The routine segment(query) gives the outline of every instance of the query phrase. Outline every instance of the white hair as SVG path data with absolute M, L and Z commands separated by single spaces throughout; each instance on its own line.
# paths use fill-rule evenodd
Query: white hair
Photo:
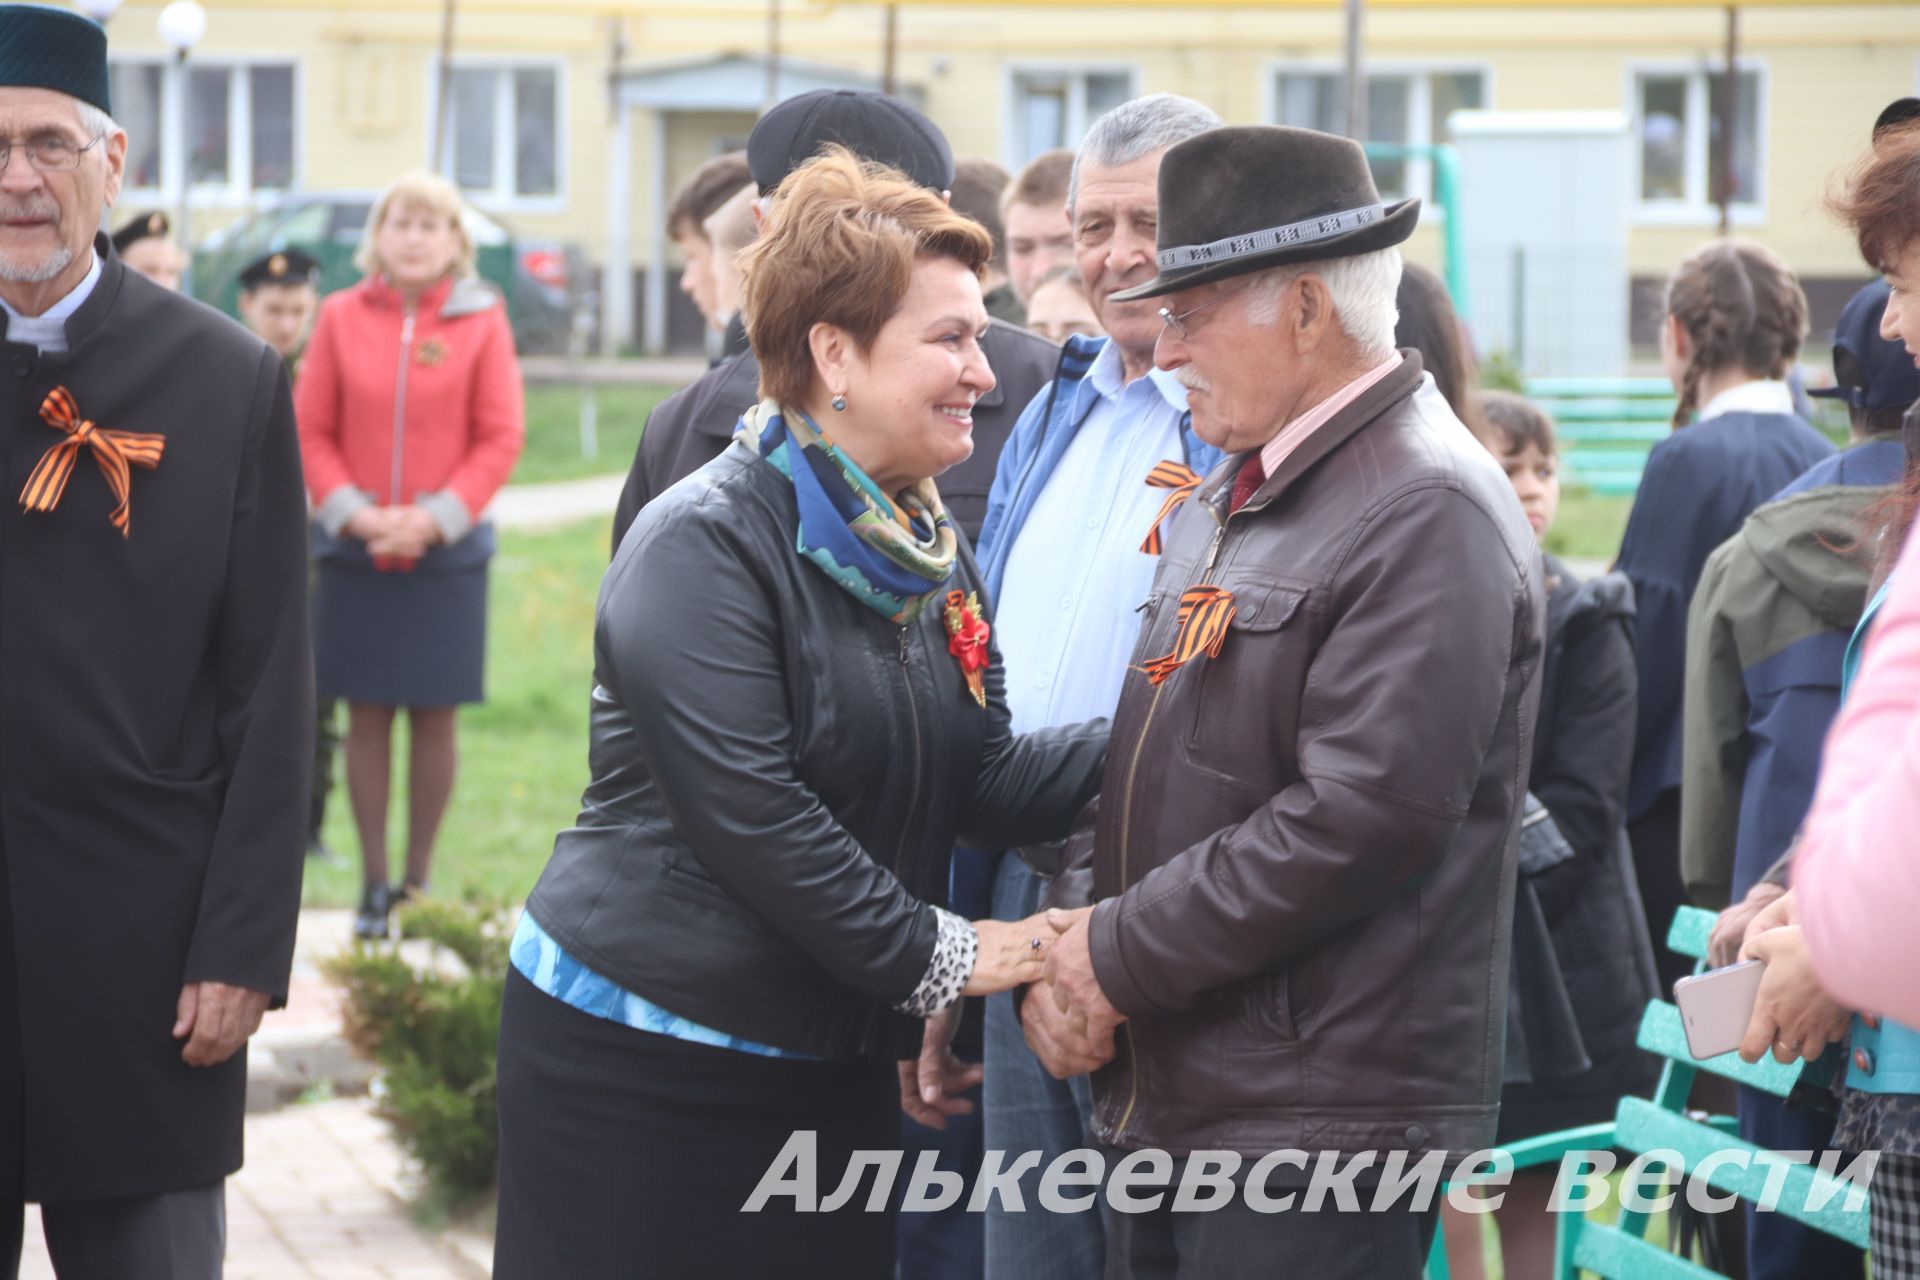
M 1100 116 L 1089 130 L 1075 156 L 1069 181 L 1067 205 L 1069 216 L 1073 214 L 1081 170 L 1088 164 L 1104 167 L 1121 166 L 1223 125 L 1219 115 L 1203 103 L 1171 93 L 1159 93 L 1132 99 Z
M 125 131 L 111 116 L 108 112 L 93 104 L 79 99 L 75 99 L 79 122 L 89 139 L 101 136 L 111 136 Z
M 1247 311 L 1248 323 L 1266 328 L 1277 322 L 1280 295 L 1288 283 L 1308 273 L 1319 277 L 1327 288 L 1339 326 L 1367 358 L 1383 359 L 1394 350 L 1398 311 L 1396 297 L 1404 263 L 1398 250 L 1391 247 L 1359 255 L 1272 268 L 1262 273 L 1250 289 Z

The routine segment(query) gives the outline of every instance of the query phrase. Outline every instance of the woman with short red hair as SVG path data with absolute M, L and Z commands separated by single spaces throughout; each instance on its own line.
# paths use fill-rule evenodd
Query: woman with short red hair
M 1103 722 L 1014 739 L 974 562 L 932 479 L 971 452 L 972 404 L 995 384 L 978 342 L 988 323 L 978 278 L 992 251 L 987 233 L 902 176 L 833 151 L 792 173 L 775 194 L 762 237 L 743 254 L 743 302 L 764 396 L 722 456 L 645 507 L 606 575 L 597 612 L 590 782 L 576 825 L 560 834 L 513 941 L 498 1050 L 501 1162 L 496 1277 L 780 1274 L 892 1277 L 894 1229 L 885 1187 L 860 1185 L 859 1152 L 898 1150 L 900 1108 L 937 1128 L 971 1106 L 957 1097 L 980 1078 L 947 1050 L 961 999 L 1039 980 L 1053 930 L 1043 920 L 969 922 L 942 909 L 955 839 L 994 849 L 1061 839 L 1096 788 L 1107 735 Z M 822 1195 L 780 1192 L 797 1159 Z

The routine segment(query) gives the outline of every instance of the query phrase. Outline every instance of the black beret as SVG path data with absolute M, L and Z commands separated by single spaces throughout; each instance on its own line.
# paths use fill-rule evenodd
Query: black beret
M 838 142 L 859 158 L 899 168 L 916 184 L 942 193 L 952 188 L 955 162 L 948 141 L 938 127 L 921 112 L 901 100 L 873 91 L 823 89 L 797 95 L 775 105 L 755 124 L 746 146 L 751 175 L 763 195 L 771 193 L 791 172 L 819 154 L 824 146 Z
M 264 255 L 245 266 L 238 275 L 242 290 L 251 291 L 268 284 L 312 284 L 320 265 L 317 259 L 299 249 L 289 248 Z
M 171 224 L 169 215 L 163 211 L 155 210 L 137 214 L 121 226 L 110 238 L 116 252 L 122 254 L 133 244 L 140 240 L 153 237 L 164 238 L 170 234 Z
M 49 89 L 64 93 L 111 114 L 106 34 L 100 24 L 70 10 L 37 4 L 0 4 L 0 85 Z

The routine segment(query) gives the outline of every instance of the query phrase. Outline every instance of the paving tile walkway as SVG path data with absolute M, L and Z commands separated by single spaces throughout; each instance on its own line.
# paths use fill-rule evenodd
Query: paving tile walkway
M 228 1183 L 228 1250 L 225 1280 L 470 1280 L 485 1275 L 484 1267 L 457 1254 L 450 1243 L 413 1225 L 396 1197 L 401 1157 L 364 1099 L 304 1105 L 248 1118 L 246 1168 Z M 35 1211 L 30 1210 L 21 1280 L 53 1280 Z
M 365 1099 L 309 1104 L 248 1118 L 246 1168 L 228 1183 L 228 1250 L 225 1280 L 474 1280 L 485 1275 L 485 1267 L 456 1253 L 451 1243 L 415 1227 L 396 1198 L 401 1158 L 382 1123 L 373 1116 Z M 36 1213 L 30 1209 L 21 1280 L 52 1280 L 53 1272 L 46 1256 Z

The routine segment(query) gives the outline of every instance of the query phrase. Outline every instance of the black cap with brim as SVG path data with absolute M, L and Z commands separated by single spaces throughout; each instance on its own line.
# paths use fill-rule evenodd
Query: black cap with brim
M 141 240 L 151 238 L 165 238 L 171 234 L 171 221 L 165 211 L 153 210 L 136 214 L 111 235 L 111 242 L 116 252 L 123 255 L 131 245 Z
M 1890 287 L 1883 279 L 1864 286 L 1847 302 L 1835 327 L 1833 358 L 1837 382 L 1834 387 L 1808 391 L 1811 396 L 1843 400 L 1852 408 L 1871 411 L 1920 401 L 1920 372 L 1900 341 L 1881 337 L 1880 323 L 1890 297 Z
M 317 259 L 298 249 L 289 248 L 264 255 L 245 266 L 240 272 L 239 283 L 243 290 L 250 291 L 269 285 L 311 285 L 320 266 Z
M 106 34 L 99 24 L 70 10 L 35 4 L 0 4 L 0 86 L 41 88 L 64 93 L 111 114 Z
M 1164 154 L 1159 171 L 1158 275 L 1148 283 L 1111 295 L 1115 301 L 1146 299 L 1279 266 L 1359 255 L 1403 244 L 1418 223 L 1420 200 L 1411 198 L 1388 205 L 1380 199 L 1362 149 L 1351 140 L 1311 130 L 1276 126 L 1244 126 L 1214 129 L 1173 146 Z
M 751 174 L 762 195 L 770 194 L 790 174 L 832 144 L 842 145 L 859 158 L 900 169 L 915 184 L 941 193 L 952 189 L 955 162 L 946 136 L 922 113 L 901 100 L 873 91 L 826 89 L 800 94 L 776 104 L 756 123 L 749 136 L 746 151 Z

